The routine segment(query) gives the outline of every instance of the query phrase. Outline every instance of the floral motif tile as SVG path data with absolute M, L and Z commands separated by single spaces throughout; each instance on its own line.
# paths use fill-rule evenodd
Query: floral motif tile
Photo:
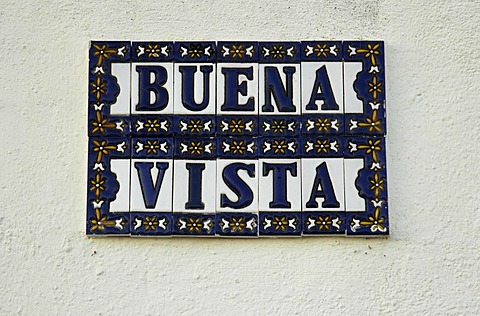
M 126 41 L 92 41 L 89 50 L 88 115 L 87 235 L 174 236 L 198 236 L 239 238 L 297 236 L 372 236 L 389 235 L 385 138 L 385 49 L 383 41 L 312 41 L 284 42 L 220 41 L 185 42 L 159 41 L 132 42 Z

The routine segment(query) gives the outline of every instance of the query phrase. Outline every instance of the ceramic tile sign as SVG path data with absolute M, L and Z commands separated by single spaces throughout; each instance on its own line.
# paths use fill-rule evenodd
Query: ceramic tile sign
M 89 49 L 87 217 L 86 228 L 87 235 L 257 237 L 342 235 L 347 236 L 389 235 L 387 203 L 384 42 L 380 41 L 228 42 L 165 42 L 93 41 Z

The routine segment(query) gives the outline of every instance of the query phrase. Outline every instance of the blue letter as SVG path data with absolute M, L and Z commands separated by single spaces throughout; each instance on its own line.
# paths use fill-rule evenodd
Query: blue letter
M 202 172 L 205 168 L 205 163 L 201 164 L 190 163 L 186 163 L 186 169 L 189 170 L 189 181 L 188 202 L 184 204 L 186 209 L 199 209 L 203 210 L 205 206 L 202 200 Z
M 182 88 L 182 103 L 187 110 L 194 111 L 200 111 L 204 110 L 207 106 L 209 102 L 209 94 L 210 76 L 209 74 L 213 71 L 213 67 L 209 65 L 210 66 L 200 66 L 200 70 L 203 74 L 204 83 L 203 86 L 203 101 L 199 104 L 196 103 L 194 97 L 194 75 L 197 70 L 197 66 L 180 66 L 179 69 L 180 73 L 182 73 L 182 79 L 183 83 Z
M 169 98 L 168 91 L 162 86 L 166 83 L 168 75 L 165 68 L 157 66 L 137 66 L 136 69 L 139 75 L 139 102 L 136 106 L 136 110 L 141 111 L 159 111 L 165 109 L 168 103 Z M 151 96 L 151 92 L 155 94 L 155 99 L 152 103 Z M 154 74 L 155 79 L 151 83 L 151 74 Z
M 254 198 L 253 193 L 251 189 L 238 175 L 238 171 L 241 169 L 247 171 L 248 176 L 255 177 L 255 165 L 253 164 L 247 165 L 243 163 L 234 163 L 229 165 L 224 168 L 222 176 L 225 183 L 237 196 L 238 198 L 237 202 L 233 202 L 229 200 L 226 194 L 221 194 L 221 207 L 228 207 L 236 209 L 244 208 L 248 206 L 252 203 Z
M 269 203 L 269 208 L 291 208 L 291 203 L 287 199 L 287 169 L 293 177 L 297 177 L 297 161 L 292 163 L 288 164 L 263 163 L 263 176 L 267 176 L 273 170 L 273 201 Z
M 293 75 L 295 72 L 295 67 L 283 67 L 283 71 L 286 76 L 286 88 L 284 88 L 283 84 L 278 71 L 277 67 L 265 67 L 265 105 L 263 105 L 262 110 L 265 112 L 272 112 L 274 111 L 271 98 L 272 94 L 275 99 L 279 112 L 295 112 L 296 108 L 293 102 Z
M 322 105 L 322 110 L 338 110 L 339 107 L 335 100 L 330 81 L 325 66 L 323 66 L 316 71 L 316 77 L 311 96 L 310 100 L 306 107 L 307 110 L 317 110 L 316 100 L 323 100 L 324 102 Z M 321 92 L 319 94 L 319 87 Z
M 316 168 L 316 177 L 314 181 L 310 198 L 306 205 L 307 208 L 318 208 L 318 204 L 315 199 L 321 197 L 325 199 L 322 204 L 322 208 L 338 208 L 340 205 L 336 198 L 330 176 L 325 162 L 324 162 Z M 320 184 L 322 190 L 318 190 Z
M 150 162 L 135 162 L 134 165 L 138 172 L 139 179 L 146 208 L 154 208 L 156 204 L 165 173 L 169 166 L 169 162 L 157 162 L 155 167 L 159 170 L 156 182 L 156 184 L 154 184 L 152 179 L 151 170 L 154 164 Z
M 247 68 L 222 68 L 222 72 L 225 76 L 225 98 L 224 105 L 220 106 L 222 111 L 254 111 L 254 101 L 253 96 L 249 98 L 246 104 L 239 104 L 238 97 L 238 92 L 245 96 L 247 95 L 247 82 L 245 81 L 238 85 L 238 75 L 245 75 L 248 80 L 253 80 L 253 67 Z

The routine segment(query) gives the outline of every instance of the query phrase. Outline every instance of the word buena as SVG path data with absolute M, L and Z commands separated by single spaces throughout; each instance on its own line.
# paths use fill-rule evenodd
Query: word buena
M 305 41 L 304 42 L 92 42 L 90 49 L 89 100 L 89 171 L 87 205 L 87 233 L 163 236 L 226 236 L 237 237 L 322 235 L 326 234 L 367 235 L 388 235 L 386 189 L 384 59 L 382 42 Z

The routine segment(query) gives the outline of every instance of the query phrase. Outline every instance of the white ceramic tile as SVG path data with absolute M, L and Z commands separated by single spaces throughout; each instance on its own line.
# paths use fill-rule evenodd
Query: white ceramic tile
M 245 160 L 223 159 L 217 159 L 217 175 L 216 212 L 243 212 L 258 213 L 258 177 L 259 173 L 258 166 L 258 160 Z M 239 196 L 234 192 L 237 190 L 241 191 L 244 187 L 249 194 Z M 233 204 L 233 206 L 222 204 L 222 196 L 224 196 L 224 200 L 229 204 Z M 238 203 L 245 204 L 243 207 L 238 207 Z M 240 168 L 235 172 L 234 172 L 237 165 Z M 251 173 L 245 169 L 249 167 Z M 251 194 L 251 199 L 246 198 Z M 232 183 L 225 183 L 229 181 Z
M 300 64 L 259 64 L 259 114 L 276 114 L 299 115 L 301 111 L 300 109 L 301 105 L 301 88 L 300 81 L 301 77 L 300 68 Z M 292 101 L 292 103 L 295 108 L 295 112 L 285 112 L 280 110 L 275 98 L 270 90 L 269 86 L 266 82 L 266 73 L 270 73 L 270 70 L 273 74 L 278 73 L 280 80 L 281 88 L 278 92 L 278 95 L 288 95 L 288 99 Z M 264 106 L 267 102 L 267 98 L 271 98 L 271 104 L 273 107 L 273 111 L 266 111 Z M 290 82 L 287 81 L 287 74 L 285 73 L 287 69 L 293 67 L 294 69 Z M 272 78 L 278 78 L 275 74 Z M 276 71 L 271 70 L 276 68 Z
M 138 62 L 133 62 L 131 66 L 131 114 L 173 114 L 174 104 L 174 86 L 173 63 L 154 63 L 150 62 L 146 63 Z M 139 93 L 145 93 L 146 87 L 140 87 L 138 67 L 146 66 L 151 67 L 167 75 L 165 81 L 159 88 L 162 92 L 158 94 L 159 98 L 162 97 L 162 110 L 139 110 L 137 107 L 139 103 Z M 149 99 L 151 105 L 156 101 L 157 94 L 153 91 L 149 91 Z M 161 78 L 157 78 L 153 71 L 150 75 L 150 83 L 158 82 Z M 168 100 L 166 99 L 168 95 Z
M 110 160 L 110 168 L 112 172 L 115 176 L 119 186 L 119 189 L 116 195 L 116 199 L 111 202 L 109 211 L 113 213 L 118 212 L 129 212 L 130 208 L 130 200 L 129 202 L 130 194 L 130 159 L 116 159 L 114 158 Z
M 216 93 L 216 65 L 211 63 L 174 63 L 174 80 L 175 84 L 174 89 L 174 114 L 185 115 L 189 114 L 194 115 L 215 115 Z M 204 102 L 208 101 L 204 108 L 198 111 L 194 110 L 189 110 L 184 104 L 186 101 L 183 95 L 184 85 L 189 87 L 193 83 L 193 101 L 196 105 L 202 104 Z M 208 86 L 206 90 L 208 91 L 207 95 L 204 93 L 206 81 L 204 74 L 201 70 L 201 67 L 211 67 L 212 71 L 208 72 Z M 188 82 L 184 80 L 184 76 L 181 71 L 183 69 L 189 69 L 189 71 L 193 71 L 193 81 Z
M 174 165 L 174 175 L 173 212 L 204 213 L 214 213 L 216 197 L 212 189 L 216 187 L 216 160 L 175 160 Z M 188 203 L 193 201 L 189 201 L 189 196 L 199 193 L 202 206 L 202 208 L 192 208 Z M 198 189 L 195 182 L 199 171 L 201 179 L 201 184 Z M 192 198 L 194 202 L 198 200 L 198 196 Z M 189 166 L 191 165 L 199 165 L 197 166 Z
M 344 205 L 344 175 L 343 158 L 302 158 L 302 211 L 333 211 L 342 212 L 345 210 Z M 338 206 L 334 207 L 326 204 L 326 197 L 313 197 L 312 201 L 317 203 L 317 207 L 309 207 L 307 206 L 312 197 L 312 192 L 317 192 L 322 191 L 323 193 L 328 195 L 329 200 L 338 202 Z M 333 192 L 333 194 L 328 194 L 329 192 Z M 327 190 L 331 187 L 331 191 Z
M 111 63 L 111 71 L 112 75 L 116 78 L 119 89 L 119 93 L 116 99 L 115 103 L 110 105 L 110 115 L 114 116 L 115 115 L 124 116 L 130 115 L 130 103 L 131 97 L 130 92 L 131 68 L 129 63 Z
M 131 171 L 131 197 L 130 202 L 131 212 L 172 212 L 172 192 L 173 170 L 173 159 L 132 159 Z M 136 167 L 136 163 L 149 163 L 153 164 L 149 175 L 147 175 L 143 181 L 150 181 L 150 184 L 158 194 L 156 195 L 142 187 L 140 180 L 139 171 Z M 168 164 L 168 168 L 165 169 L 163 179 L 161 183 L 158 183 L 159 170 L 157 167 L 157 163 L 164 163 Z M 156 187 L 160 184 L 160 188 Z
M 266 211 L 271 212 L 275 211 L 278 212 L 300 212 L 301 210 L 301 159 L 259 159 L 259 209 L 262 213 Z M 279 196 L 274 196 L 276 191 Z M 277 168 L 275 165 L 279 165 Z
M 354 89 L 354 84 L 357 79 L 357 75 L 362 71 L 363 67 L 361 62 L 344 62 L 343 66 L 344 68 L 344 105 L 345 113 L 363 113 L 363 102 L 357 97 L 357 93 Z
M 357 178 L 359 171 L 364 168 L 364 160 L 360 158 L 350 158 L 344 160 L 345 184 L 345 208 L 347 212 L 366 212 L 366 203 L 364 199 L 360 197 L 359 192 L 355 185 L 355 182 Z
M 339 114 L 343 113 L 343 72 L 342 62 L 301 62 L 302 92 L 302 113 L 314 114 L 327 113 Z M 333 101 L 332 103 L 338 105 L 337 109 L 332 109 L 328 110 L 323 108 L 325 104 L 324 100 L 320 99 L 312 100 L 312 96 L 319 96 L 320 94 L 323 98 L 332 96 Z M 317 109 L 307 109 L 307 107 L 312 101 L 317 107 Z
M 258 64 L 244 63 L 217 63 L 217 115 L 254 115 L 258 114 Z M 237 102 L 229 101 L 236 105 L 237 110 L 234 111 L 225 109 L 227 93 L 232 96 L 232 100 L 236 100 Z M 228 71 L 233 71 L 230 69 L 238 69 L 242 72 L 237 75 L 229 75 L 232 79 L 226 80 Z M 249 102 L 253 102 L 253 110 L 243 110 Z M 233 91 L 230 93 L 226 92 L 228 91 Z

